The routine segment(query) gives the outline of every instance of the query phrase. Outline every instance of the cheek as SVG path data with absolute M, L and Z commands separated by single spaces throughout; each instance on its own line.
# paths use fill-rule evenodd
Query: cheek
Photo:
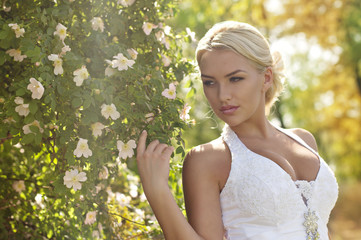
M 217 96 L 214 89 L 207 89 L 203 88 L 203 91 L 206 98 L 208 102 L 211 105 L 212 109 L 214 105 L 217 99 L 216 100 Z

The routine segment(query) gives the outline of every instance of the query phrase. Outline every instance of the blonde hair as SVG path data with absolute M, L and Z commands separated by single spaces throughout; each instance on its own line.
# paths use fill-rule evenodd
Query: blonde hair
M 268 113 L 274 103 L 278 98 L 283 89 L 283 85 L 282 80 L 284 76 L 282 72 L 283 68 L 283 64 L 281 56 L 278 52 L 271 54 L 269 44 L 265 37 L 254 27 L 246 23 L 231 21 L 226 21 L 214 25 L 199 42 L 196 52 L 196 58 L 199 65 L 202 57 L 202 56 L 205 51 L 211 51 L 215 49 L 232 50 L 232 51 L 245 57 L 255 66 L 257 70 L 261 72 L 265 71 L 268 67 L 272 67 L 273 75 L 273 84 L 267 91 L 265 96 L 266 112 Z

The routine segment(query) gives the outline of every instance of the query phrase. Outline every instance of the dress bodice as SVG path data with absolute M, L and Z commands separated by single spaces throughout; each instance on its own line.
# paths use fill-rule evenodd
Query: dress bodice
M 230 149 L 232 160 L 229 176 L 220 196 L 223 223 L 226 231 L 226 239 L 231 240 L 275 240 L 329 240 L 327 226 L 330 213 L 336 202 L 338 194 L 338 184 L 332 171 L 323 159 L 299 137 L 288 130 L 277 127 L 276 128 L 297 142 L 316 154 L 320 161 L 320 166 L 315 180 L 310 182 L 306 181 L 293 181 L 289 174 L 282 169 L 277 163 L 248 149 L 227 124 L 223 129 L 222 138 Z

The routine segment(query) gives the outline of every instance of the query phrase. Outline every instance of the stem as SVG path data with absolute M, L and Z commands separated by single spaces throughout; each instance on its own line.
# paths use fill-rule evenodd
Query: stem
M 139 223 L 131 220 L 121 215 L 114 213 L 108 212 L 108 214 L 120 217 L 125 220 L 132 223 L 142 226 L 148 226 L 145 224 Z

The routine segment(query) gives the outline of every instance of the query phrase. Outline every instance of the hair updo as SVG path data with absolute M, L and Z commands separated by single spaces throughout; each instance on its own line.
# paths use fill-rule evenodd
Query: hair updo
M 202 56 L 205 51 L 211 51 L 215 49 L 231 50 L 236 53 L 241 55 L 248 59 L 256 68 L 260 72 L 265 71 L 268 67 L 272 67 L 273 75 L 273 84 L 267 91 L 265 97 L 266 110 L 268 113 L 273 104 L 278 98 L 283 89 L 282 79 L 284 78 L 283 69 L 283 62 L 280 53 L 276 52 L 272 55 L 270 51 L 270 47 L 268 42 L 262 34 L 254 27 L 246 23 L 231 21 L 226 21 L 214 25 L 199 42 L 196 52 L 196 58 L 199 65 L 202 57 Z

